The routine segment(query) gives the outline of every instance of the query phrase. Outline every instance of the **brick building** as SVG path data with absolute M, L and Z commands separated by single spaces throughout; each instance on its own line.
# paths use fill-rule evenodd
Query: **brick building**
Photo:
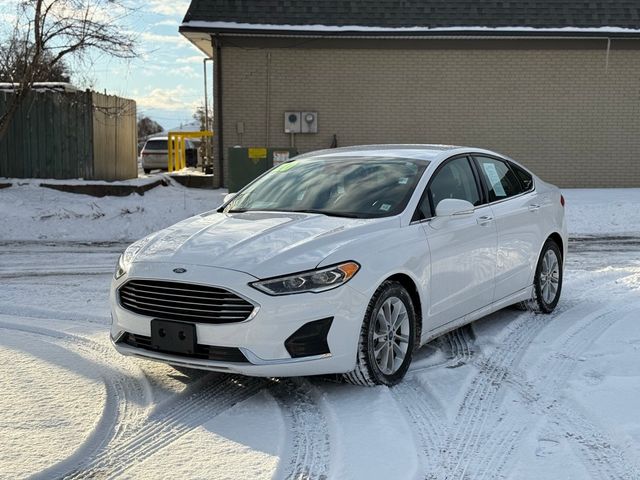
M 223 0 L 193 0 L 179 31 L 214 60 L 215 117 L 218 158 L 232 145 L 283 147 L 293 142 L 301 152 L 330 147 L 336 137 L 338 146 L 378 143 L 441 143 L 484 147 L 509 155 L 529 166 L 543 178 L 564 187 L 640 187 L 640 3 L 636 1 L 603 0 L 511 1 L 467 0 L 349 0 L 249 0 L 234 2 Z M 317 112 L 317 133 L 285 134 L 285 112 Z

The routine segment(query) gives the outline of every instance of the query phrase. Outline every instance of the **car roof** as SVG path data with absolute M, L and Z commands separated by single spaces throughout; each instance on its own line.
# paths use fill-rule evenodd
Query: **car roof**
M 338 156 L 356 156 L 354 155 L 389 157 L 418 159 L 436 163 L 457 154 L 463 154 L 472 152 L 489 154 L 507 158 L 493 151 L 479 148 L 449 145 L 431 144 L 381 144 L 379 145 L 371 145 L 353 146 L 322 150 L 310 152 L 300 155 L 295 159 L 303 159 L 309 157 Z

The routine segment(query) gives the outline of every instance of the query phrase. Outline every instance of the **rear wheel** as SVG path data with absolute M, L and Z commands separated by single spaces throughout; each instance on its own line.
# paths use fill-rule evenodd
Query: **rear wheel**
M 385 281 L 374 294 L 367 309 L 361 330 L 358 346 L 357 362 L 355 370 L 344 375 L 345 379 L 351 383 L 364 386 L 385 385 L 391 386 L 399 382 L 405 375 L 411 361 L 415 341 L 416 319 L 414 307 L 410 296 L 406 290 L 400 283 L 393 281 Z
M 551 313 L 557 305 L 560 297 L 562 286 L 562 257 L 559 246 L 554 241 L 549 239 L 544 245 L 538 261 L 534 282 L 534 298 L 527 302 L 523 302 L 522 306 L 534 311 L 542 313 Z
M 151 169 L 145 168 L 143 170 L 145 174 L 149 174 L 151 173 Z

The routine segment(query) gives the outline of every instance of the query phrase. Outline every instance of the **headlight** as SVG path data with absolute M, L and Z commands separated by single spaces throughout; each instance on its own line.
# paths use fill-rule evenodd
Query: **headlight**
M 121 254 L 118 260 L 115 272 L 114 277 L 116 280 L 120 278 L 127 272 L 128 267 L 129 266 L 125 265 L 124 258 L 124 254 Z
M 310 292 L 317 293 L 329 290 L 337 287 L 347 282 L 356 274 L 360 267 L 356 262 L 351 261 L 337 265 L 316 270 L 258 281 L 249 285 L 270 295 L 283 295 Z
M 130 245 L 120 256 L 118 260 L 114 276 L 116 280 L 120 278 L 127 273 L 135 257 L 142 248 L 143 247 L 150 242 L 154 235 L 150 235 Z

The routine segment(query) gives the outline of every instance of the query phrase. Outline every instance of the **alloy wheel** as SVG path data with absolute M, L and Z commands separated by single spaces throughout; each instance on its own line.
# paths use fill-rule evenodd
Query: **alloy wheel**
M 557 255 L 553 250 L 549 249 L 544 255 L 540 272 L 540 289 L 543 301 L 547 304 L 551 304 L 555 300 L 558 290 L 560 280 L 559 271 L 559 263 Z
M 397 372 L 402 365 L 409 349 L 410 323 L 406 307 L 401 299 L 397 297 L 389 297 L 383 303 L 377 312 L 373 330 L 373 352 L 376 363 L 381 372 L 386 375 L 391 375 Z

